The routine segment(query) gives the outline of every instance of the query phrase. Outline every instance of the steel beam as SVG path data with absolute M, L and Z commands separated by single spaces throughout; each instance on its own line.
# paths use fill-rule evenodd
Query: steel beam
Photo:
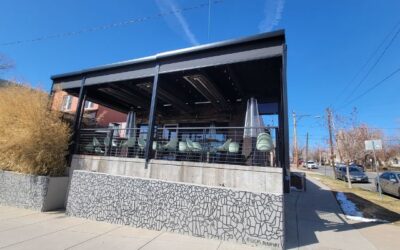
M 159 79 L 159 71 L 160 67 L 158 63 L 155 68 L 155 72 L 154 77 L 152 88 L 152 94 L 150 107 L 150 111 L 148 121 L 148 127 L 146 144 L 145 149 L 145 169 L 149 168 L 148 167 L 148 163 L 150 159 L 152 152 L 153 136 L 154 138 L 155 115 L 157 103 L 157 95 Z
M 78 151 L 79 142 L 80 126 L 81 128 L 82 119 L 84 111 L 84 103 L 86 99 L 86 93 L 87 91 L 85 85 L 86 78 L 84 76 L 81 81 L 81 85 L 79 93 L 78 102 L 77 108 L 75 113 L 73 125 L 73 133 L 72 142 L 71 146 L 70 151 L 69 163 L 71 163 L 72 157 L 72 155 Z

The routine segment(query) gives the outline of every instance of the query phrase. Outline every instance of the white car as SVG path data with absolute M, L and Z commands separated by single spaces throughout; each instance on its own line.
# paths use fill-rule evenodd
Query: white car
M 307 161 L 307 163 L 305 165 L 306 168 L 309 169 L 318 169 L 318 165 L 313 161 Z

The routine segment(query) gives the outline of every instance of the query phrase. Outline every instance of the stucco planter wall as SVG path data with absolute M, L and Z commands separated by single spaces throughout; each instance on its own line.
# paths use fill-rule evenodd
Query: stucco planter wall
M 41 211 L 47 211 L 59 209 L 64 207 L 68 184 L 68 177 L 54 177 L 30 175 L 6 171 L 0 171 L 0 204 L 2 205 L 19 207 L 24 208 Z

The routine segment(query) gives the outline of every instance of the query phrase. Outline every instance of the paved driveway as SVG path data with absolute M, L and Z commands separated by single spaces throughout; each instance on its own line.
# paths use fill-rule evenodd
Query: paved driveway
M 164 232 L 141 229 L 125 226 L 117 225 L 70 217 L 66 216 L 63 212 L 54 212 L 42 213 L 29 210 L 0 206 L 0 249 L 38 249 L 42 250 L 71 249 L 141 249 L 145 250 L 158 249 L 190 250 L 203 249 L 227 250 L 230 249 L 262 249 L 248 245 L 237 244 L 182 235 Z

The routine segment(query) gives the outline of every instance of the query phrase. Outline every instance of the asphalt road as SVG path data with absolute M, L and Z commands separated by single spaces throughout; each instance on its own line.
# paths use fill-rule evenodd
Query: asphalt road
M 374 172 L 365 172 L 369 179 L 369 183 L 352 183 L 352 186 L 357 187 L 368 190 L 372 191 L 376 191 L 375 183 L 376 173 Z M 333 177 L 334 175 L 333 169 L 329 166 L 320 166 L 319 169 L 315 169 L 309 170 L 307 171 L 316 172 L 328 176 Z

